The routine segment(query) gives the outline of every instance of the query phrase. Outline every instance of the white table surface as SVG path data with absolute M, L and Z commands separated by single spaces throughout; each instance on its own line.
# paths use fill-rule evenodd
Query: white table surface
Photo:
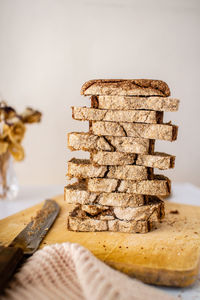
M 15 213 L 19 211 L 27 208 L 39 203 L 45 199 L 61 194 L 63 194 L 63 185 L 55 185 L 53 186 L 25 186 L 21 187 L 18 195 L 15 199 L 11 200 L 0 200 L 0 219 L 4 218 Z M 200 205 L 200 188 L 196 187 L 189 183 L 181 184 L 175 183 L 172 188 L 173 193 L 169 200 L 178 203 L 196 205 Z M 174 296 L 178 299 L 189 300 L 200 300 L 200 274 L 199 278 L 193 286 L 186 288 L 158 288 Z

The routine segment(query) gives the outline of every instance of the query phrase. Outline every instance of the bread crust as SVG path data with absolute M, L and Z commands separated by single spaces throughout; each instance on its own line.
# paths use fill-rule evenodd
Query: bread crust
M 139 96 L 166 96 L 166 97 L 170 96 L 170 90 L 167 84 L 161 80 L 143 79 L 94 79 L 96 80 L 91 80 L 84 83 L 81 89 L 81 95 L 118 95 Z

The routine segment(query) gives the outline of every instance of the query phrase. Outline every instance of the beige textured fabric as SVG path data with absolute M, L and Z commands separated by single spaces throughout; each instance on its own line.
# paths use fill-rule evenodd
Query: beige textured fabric
M 157 299 L 168 300 L 175 300 L 175 298 L 144 284 L 121 273 L 112 269 L 94 257 L 88 250 L 77 244 L 63 243 L 65 244 L 57 244 L 46 247 L 42 250 L 37 251 L 27 262 L 16 276 L 10 287 L 7 291 L 7 295 L 1 299 L 12 300 L 20 300 L 24 299 L 29 300 L 101 300 L 120 300 L 124 299 L 129 300 L 153 300 Z

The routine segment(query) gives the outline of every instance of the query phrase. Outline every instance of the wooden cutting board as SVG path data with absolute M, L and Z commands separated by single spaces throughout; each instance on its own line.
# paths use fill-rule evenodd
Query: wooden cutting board
M 171 203 L 166 201 L 166 219 L 159 225 L 158 229 L 146 234 L 132 234 L 105 232 L 91 233 L 85 232 L 83 233 L 67 231 L 66 225 L 67 213 L 69 206 L 63 199 L 63 195 L 53 198 L 61 205 L 61 211 L 59 216 L 51 229 L 41 244 L 41 249 L 46 245 L 57 243 L 67 242 L 78 243 L 89 249 L 94 255 L 109 265 L 123 272 L 140 279 L 145 282 L 158 285 L 175 286 L 187 286 L 193 283 L 197 278 L 200 262 L 200 207 Z M 0 221 L 0 242 L 7 246 L 14 238 L 26 225 L 41 207 L 43 203 L 40 204 L 15 214 Z

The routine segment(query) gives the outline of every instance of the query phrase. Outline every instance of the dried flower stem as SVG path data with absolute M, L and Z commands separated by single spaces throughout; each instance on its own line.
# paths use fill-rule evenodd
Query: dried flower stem
M 5 198 L 7 193 L 8 188 L 7 179 L 7 173 L 8 165 L 10 157 L 10 155 L 9 151 L 6 152 L 0 155 L 0 181 L 1 187 L 0 198 Z

